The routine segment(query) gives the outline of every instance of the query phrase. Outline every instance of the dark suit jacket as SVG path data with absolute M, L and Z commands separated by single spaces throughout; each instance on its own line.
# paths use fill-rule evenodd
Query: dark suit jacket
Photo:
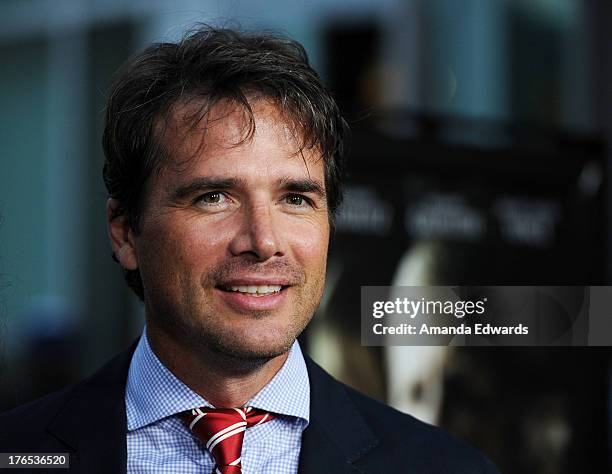
M 311 422 L 303 434 L 299 473 L 304 474 L 365 474 L 382 473 L 447 474 L 491 474 L 499 472 L 482 454 L 435 427 L 428 425 L 365 396 L 338 382 L 307 357 L 306 361 L 311 384 Z M 82 382 L 0 415 L 0 452 L 39 453 L 70 452 L 70 470 L 55 469 L 47 471 L 54 473 L 111 474 L 125 473 L 127 462 L 126 437 L 125 386 L 132 353 L 135 348 L 134 343 L 131 348 L 113 359 L 95 374 Z M 34 469 L 33 473 L 43 473 L 45 469 Z M 23 474 L 27 469 L 14 470 Z

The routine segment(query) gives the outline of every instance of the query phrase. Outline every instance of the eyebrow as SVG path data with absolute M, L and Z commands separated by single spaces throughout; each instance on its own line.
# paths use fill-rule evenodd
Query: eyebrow
M 183 200 L 201 191 L 213 189 L 221 189 L 219 190 L 228 189 L 234 187 L 238 184 L 238 180 L 232 178 L 212 177 L 200 177 L 181 185 L 170 191 L 170 199 L 177 201 Z
M 280 188 L 288 191 L 302 193 L 313 193 L 318 195 L 322 198 L 326 197 L 324 185 L 318 181 L 310 178 L 304 179 L 296 179 L 286 177 L 288 178 L 281 178 L 278 182 Z
M 174 201 L 182 201 L 199 192 L 210 190 L 221 190 L 242 187 L 246 187 L 246 183 L 243 179 L 219 177 L 199 177 L 170 191 L 170 199 Z M 277 182 L 279 188 L 287 191 L 301 193 L 313 193 L 318 195 L 322 198 L 326 197 L 324 185 L 318 181 L 310 178 L 298 179 L 287 177 L 282 177 Z

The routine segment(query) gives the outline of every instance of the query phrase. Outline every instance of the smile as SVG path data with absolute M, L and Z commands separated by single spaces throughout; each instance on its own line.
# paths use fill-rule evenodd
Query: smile
M 230 284 L 226 285 L 221 285 L 216 287 L 222 300 L 236 311 L 240 313 L 247 313 L 253 311 L 270 311 L 280 308 L 288 297 L 289 286 L 276 284 L 243 285 Z
M 237 285 L 236 286 L 232 285 L 225 290 L 234 292 L 245 293 L 255 296 L 267 295 L 273 293 L 281 292 L 282 286 L 280 285 Z

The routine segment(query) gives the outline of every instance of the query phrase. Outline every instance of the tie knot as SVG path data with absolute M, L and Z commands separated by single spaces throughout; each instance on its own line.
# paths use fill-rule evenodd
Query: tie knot
M 205 408 L 197 408 L 180 414 L 184 421 L 188 424 L 189 428 L 205 446 L 215 461 L 216 467 L 214 471 L 222 474 L 241 473 L 241 454 L 244 435 L 246 428 L 269 421 L 273 418 L 271 414 L 262 410 L 249 407 L 245 408 Z

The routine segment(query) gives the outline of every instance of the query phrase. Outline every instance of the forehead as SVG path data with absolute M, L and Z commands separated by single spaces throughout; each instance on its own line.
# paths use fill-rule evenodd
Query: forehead
M 318 147 L 305 147 L 302 134 L 291 120 L 272 101 L 265 99 L 255 99 L 250 102 L 252 113 L 251 117 L 243 106 L 227 101 L 221 101 L 214 105 L 202 119 L 198 120 L 201 106 L 195 103 L 178 105 L 172 111 L 163 134 L 162 142 L 167 150 L 167 159 L 162 168 L 160 175 L 175 180 L 191 177 L 195 174 L 206 174 L 240 176 L 252 178 L 281 175 L 323 180 L 324 171 L 322 155 Z

